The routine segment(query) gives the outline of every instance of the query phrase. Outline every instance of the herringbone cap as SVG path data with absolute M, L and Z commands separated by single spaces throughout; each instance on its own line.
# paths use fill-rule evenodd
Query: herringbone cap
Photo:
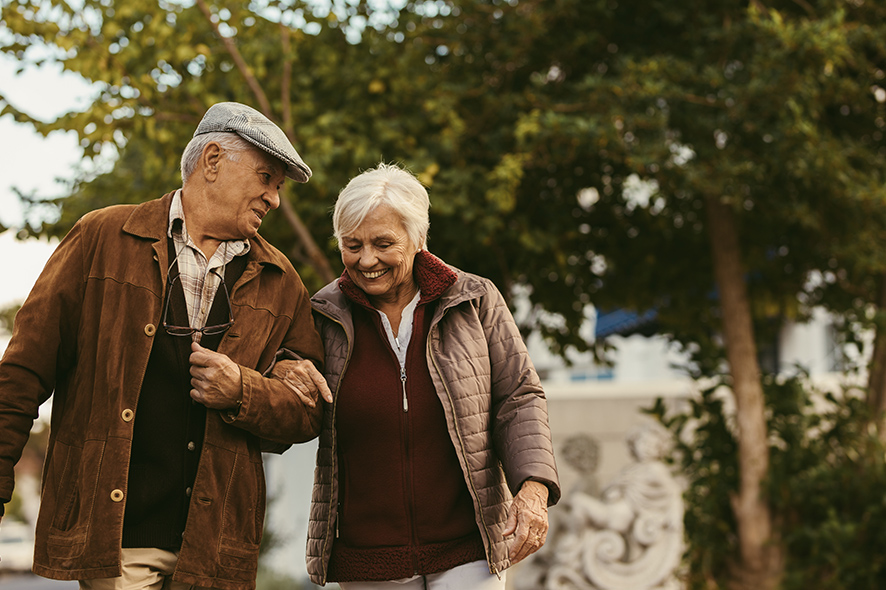
M 307 182 L 313 172 L 304 162 L 281 129 L 270 120 L 258 111 L 246 105 L 234 102 L 222 102 L 215 104 L 209 108 L 195 131 L 194 136 L 212 132 L 234 132 L 252 144 L 282 161 L 287 167 L 285 175 L 297 182 Z

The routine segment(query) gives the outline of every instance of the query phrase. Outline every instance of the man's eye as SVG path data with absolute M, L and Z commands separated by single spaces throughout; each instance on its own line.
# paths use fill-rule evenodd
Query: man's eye
M 266 173 L 265 173 L 260 174 L 260 175 L 264 184 L 269 184 L 271 180 L 271 175 Z

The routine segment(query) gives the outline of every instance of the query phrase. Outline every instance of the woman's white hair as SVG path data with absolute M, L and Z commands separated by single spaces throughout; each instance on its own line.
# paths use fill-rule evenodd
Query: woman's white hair
M 227 132 L 211 132 L 195 136 L 184 149 L 181 161 L 181 170 L 182 180 L 184 184 L 196 169 L 205 147 L 211 142 L 215 141 L 228 153 L 227 157 L 232 161 L 238 161 L 242 153 L 254 147 L 235 133 Z
M 368 214 L 383 204 L 391 207 L 400 217 L 409 238 L 413 245 L 420 249 L 426 247 L 429 224 L 429 210 L 430 204 L 427 190 L 411 172 L 392 164 L 381 163 L 376 168 L 367 170 L 352 179 L 341 191 L 334 207 L 333 218 L 334 235 L 340 247 L 342 239 L 362 224 Z

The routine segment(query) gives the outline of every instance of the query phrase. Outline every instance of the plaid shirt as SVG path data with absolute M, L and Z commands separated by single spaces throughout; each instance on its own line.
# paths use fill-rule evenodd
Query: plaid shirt
M 218 276 L 210 271 L 215 270 L 224 278 L 224 266 L 236 256 L 247 254 L 250 248 L 248 240 L 231 240 L 222 242 L 209 260 L 188 235 L 181 198 L 181 188 L 175 192 L 170 208 L 168 234 L 174 241 L 179 274 L 187 306 L 190 326 L 194 328 L 204 327 L 220 282 Z M 197 331 L 193 336 L 194 341 L 199 342 L 201 334 Z

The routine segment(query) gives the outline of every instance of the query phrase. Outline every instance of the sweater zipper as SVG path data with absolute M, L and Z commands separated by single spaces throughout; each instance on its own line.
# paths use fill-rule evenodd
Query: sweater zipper
M 407 496 L 405 500 L 411 537 L 412 549 L 410 553 L 414 575 L 418 575 L 418 558 L 415 548 L 417 544 L 417 536 L 415 520 L 414 489 L 414 483 L 410 445 L 408 407 L 408 400 L 406 386 L 407 377 L 404 360 L 400 368 L 400 375 L 404 416 L 403 418 L 402 437 L 404 444 L 405 463 L 404 484 Z M 399 339 L 395 337 L 395 343 L 400 351 Z M 399 364 L 399 356 L 395 354 L 395 361 Z
M 407 375 L 406 377 L 405 367 L 401 367 L 400 372 L 400 378 L 402 386 L 403 400 L 403 408 L 404 412 L 408 412 L 408 402 L 406 388 L 406 383 Z
M 417 545 L 417 538 L 415 510 L 415 499 L 413 469 L 413 459 L 411 453 L 410 427 L 408 413 L 403 416 L 403 433 L 405 464 L 405 473 L 404 471 L 406 496 L 405 500 L 412 547 L 410 552 L 411 561 L 414 575 L 418 573 L 418 557 L 415 549 Z M 401 378 L 404 385 L 404 395 L 405 397 L 405 371 L 401 370 Z M 406 398 L 404 397 L 404 412 L 407 412 L 406 405 Z

